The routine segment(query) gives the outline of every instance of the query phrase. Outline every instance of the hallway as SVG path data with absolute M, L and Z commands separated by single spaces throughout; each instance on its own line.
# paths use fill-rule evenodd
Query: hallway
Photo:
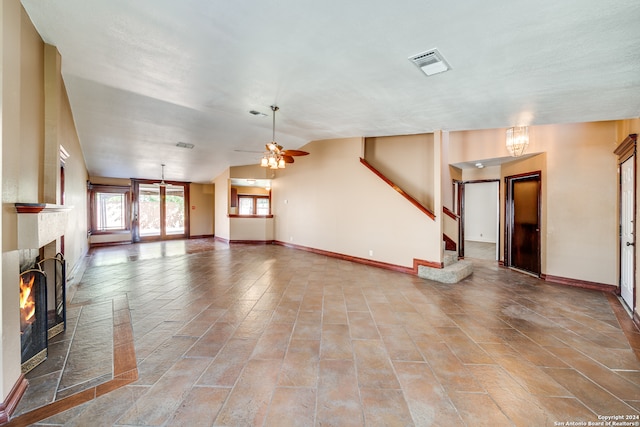
M 474 274 L 456 285 L 439 284 L 412 276 L 275 245 L 227 245 L 207 238 L 98 248 L 91 251 L 84 276 L 72 298 L 67 330 L 57 341 L 71 351 L 29 373 L 30 385 L 10 425 L 27 425 L 52 414 L 37 425 L 58 426 L 201 426 L 426 425 L 551 426 L 555 423 L 601 421 L 598 416 L 628 416 L 631 422 L 640 422 L 640 336 L 615 297 L 599 292 L 555 285 L 498 266 L 495 261 L 474 260 Z M 130 318 L 138 377 L 121 387 L 56 414 L 61 406 L 31 411 L 51 399 L 72 399 L 76 393 L 114 377 L 109 369 L 122 363 L 112 360 L 103 340 Z M 37 387 L 48 376 L 66 379 L 56 398 L 52 388 Z M 111 356 L 119 361 L 129 353 L 123 352 Z

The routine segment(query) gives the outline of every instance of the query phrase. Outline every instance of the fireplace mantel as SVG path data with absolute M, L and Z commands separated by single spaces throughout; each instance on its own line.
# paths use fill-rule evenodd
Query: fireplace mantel
M 36 203 L 16 203 L 15 206 L 18 213 L 18 249 L 38 249 L 57 239 L 59 237 L 65 234 L 68 221 L 68 213 L 73 207 L 61 205 Z

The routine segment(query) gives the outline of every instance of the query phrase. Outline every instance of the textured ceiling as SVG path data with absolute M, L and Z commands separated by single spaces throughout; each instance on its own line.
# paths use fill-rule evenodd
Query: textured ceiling
M 57 47 L 62 56 L 62 68 L 89 174 L 99 176 L 156 178 L 164 162 L 166 179 L 209 182 L 229 166 L 258 163 L 259 153 L 271 138 L 271 104 L 281 107 L 276 116 L 276 140 L 286 148 L 296 148 L 312 140 L 339 137 L 392 135 L 502 127 L 633 118 L 640 116 L 640 2 L 634 0 L 455 1 L 443 0 L 368 1 L 302 0 L 260 1 L 174 0 L 21 0 L 44 41 Z M 437 46 L 453 69 L 428 78 L 406 58 Z M 191 150 L 175 147 L 177 141 L 196 145 Z M 267 117 L 252 116 L 250 110 L 265 112 Z

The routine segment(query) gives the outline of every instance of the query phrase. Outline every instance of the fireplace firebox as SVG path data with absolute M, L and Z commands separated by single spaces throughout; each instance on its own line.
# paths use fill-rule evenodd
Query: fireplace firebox
M 44 272 L 38 268 L 32 268 L 24 271 L 20 274 L 20 319 L 21 341 L 21 352 L 22 372 L 25 373 L 31 370 L 40 363 L 46 359 L 47 355 L 48 340 L 47 321 L 47 294 L 46 276 Z
M 20 302 L 21 360 L 22 372 L 27 373 L 47 358 L 48 352 L 48 340 L 65 330 L 66 326 L 66 273 L 64 257 L 59 253 L 54 257 L 41 259 L 38 255 L 34 260 L 33 251 L 27 250 L 22 253 L 20 280 Z
M 55 257 L 45 258 L 37 263 L 39 269 L 45 272 L 47 280 L 47 322 L 48 338 L 50 339 L 54 337 L 65 330 L 66 326 L 66 270 L 64 256 L 59 252 Z

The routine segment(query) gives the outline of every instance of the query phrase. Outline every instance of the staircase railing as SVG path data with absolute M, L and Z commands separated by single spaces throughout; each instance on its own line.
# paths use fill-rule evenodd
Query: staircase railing
M 422 212 L 433 220 L 435 220 L 435 213 L 421 203 L 389 179 L 373 166 L 363 158 L 360 158 L 360 162 L 386 183 L 390 186 Z

